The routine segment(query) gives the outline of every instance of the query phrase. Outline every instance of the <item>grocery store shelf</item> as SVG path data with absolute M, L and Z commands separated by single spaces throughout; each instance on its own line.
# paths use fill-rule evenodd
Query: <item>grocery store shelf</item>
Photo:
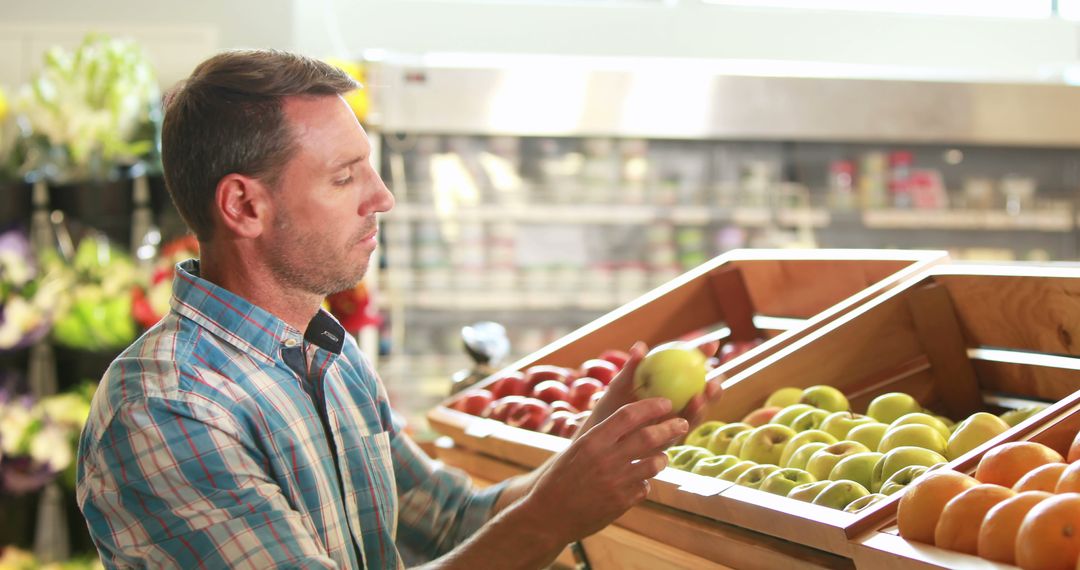
M 1029 211 L 1013 215 L 1004 211 L 990 210 L 873 210 L 864 212 L 862 218 L 865 226 L 872 229 L 916 229 L 975 230 L 1013 230 L 1055 232 L 1072 232 L 1075 226 L 1072 213 L 1066 209 L 1058 210 Z
M 685 206 L 589 205 L 549 205 L 527 204 L 512 206 L 480 206 L 456 209 L 451 211 L 439 211 L 433 207 L 402 204 L 396 207 L 387 219 L 397 221 L 437 221 L 449 219 L 472 222 L 494 222 L 592 224 L 635 225 L 664 221 L 682 225 L 703 225 L 714 222 L 728 222 L 751 227 L 764 226 L 774 222 L 783 225 L 809 224 L 814 227 L 824 227 L 830 224 L 830 213 L 823 208 L 801 209 L 782 209 L 774 212 L 766 208 L 745 208 L 725 209 L 694 206 Z

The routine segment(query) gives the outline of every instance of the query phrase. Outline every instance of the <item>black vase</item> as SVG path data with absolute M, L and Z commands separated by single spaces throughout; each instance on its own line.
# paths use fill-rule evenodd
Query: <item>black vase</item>
M 125 248 L 130 244 L 133 203 L 131 180 L 127 179 L 118 180 L 90 181 L 80 183 L 49 186 L 49 209 L 62 211 L 66 218 L 76 220 L 85 226 L 102 231 L 114 243 Z

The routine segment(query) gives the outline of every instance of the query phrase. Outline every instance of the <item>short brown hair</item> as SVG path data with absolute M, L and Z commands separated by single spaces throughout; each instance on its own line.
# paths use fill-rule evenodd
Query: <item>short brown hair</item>
M 177 209 L 189 227 L 202 242 L 213 235 L 212 207 L 218 182 L 226 175 L 236 173 L 258 178 L 273 187 L 294 150 L 294 140 L 283 111 L 283 99 L 291 96 L 343 94 L 358 88 L 359 84 L 340 69 L 315 59 L 278 50 L 234 50 L 218 54 L 200 64 L 189 77 L 166 96 L 162 140 L 162 160 L 166 184 Z

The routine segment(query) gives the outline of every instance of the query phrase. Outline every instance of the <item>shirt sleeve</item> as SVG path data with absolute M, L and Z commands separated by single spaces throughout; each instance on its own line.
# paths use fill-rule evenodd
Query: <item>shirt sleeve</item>
M 268 477 L 258 449 L 238 435 L 233 419 L 219 406 L 190 401 L 152 397 L 122 403 L 92 441 L 82 440 L 78 488 L 78 499 L 93 539 L 107 568 L 181 568 L 188 570 L 207 568 L 338 568 L 338 564 L 326 554 L 326 550 L 282 494 L 279 486 Z
M 447 553 L 474 533 L 491 518 L 494 504 L 505 487 L 505 482 L 482 489 L 475 488 L 465 473 L 445 466 L 440 462 L 433 460 L 404 433 L 402 421 L 395 415 L 393 419 L 394 427 L 391 437 L 391 448 L 400 506 L 397 539 L 399 549 L 410 564 L 428 561 Z

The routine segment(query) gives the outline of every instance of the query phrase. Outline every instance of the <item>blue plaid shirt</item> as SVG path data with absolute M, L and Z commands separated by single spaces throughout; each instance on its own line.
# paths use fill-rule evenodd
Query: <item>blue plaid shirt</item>
M 452 549 L 487 521 L 502 485 L 476 492 L 462 473 L 449 470 L 427 457 L 403 432 L 389 406 L 386 391 L 353 340 L 332 317 L 321 311 L 302 333 L 271 314 L 198 276 L 197 261 L 178 264 L 170 313 L 111 364 L 94 399 L 79 450 L 77 498 L 106 567 L 197 568 L 399 568 L 410 562 L 434 558 Z

